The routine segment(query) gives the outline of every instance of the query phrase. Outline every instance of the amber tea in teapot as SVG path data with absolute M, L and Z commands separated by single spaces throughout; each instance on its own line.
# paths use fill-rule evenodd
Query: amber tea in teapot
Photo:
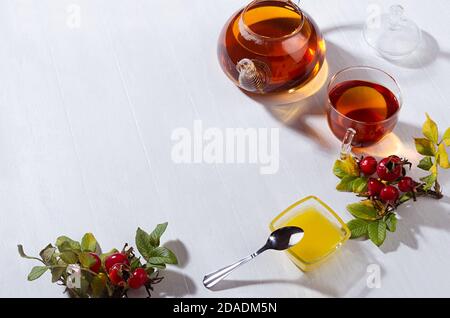
M 316 76 L 323 64 L 325 57 L 325 43 L 318 28 L 311 18 L 290 0 L 255 0 L 246 7 L 237 12 L 226 24 L 219 39 L 218 52 L 220 63 L 224 71 L 237 86 L 247 91 L 260 94 L 286 92 L 291 92 L 307 83 Z

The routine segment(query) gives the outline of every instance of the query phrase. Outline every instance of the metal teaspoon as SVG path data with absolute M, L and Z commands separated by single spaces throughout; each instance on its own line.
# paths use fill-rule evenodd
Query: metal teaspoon
M 242 259 L 235 263 L 204 276 L 203 283 L 206 288 L 211 288 L 226 277 L 233 271 L 242 265 L 245 264 L 267 250 L 275 250 L 280 251 L 288 249 L 297 244 L 301 241 L 304 235 L 304 231 L 298 227 L 283 227 L 273 232 L 269 237 L 265 245 L 261 249 L 245 258 Z

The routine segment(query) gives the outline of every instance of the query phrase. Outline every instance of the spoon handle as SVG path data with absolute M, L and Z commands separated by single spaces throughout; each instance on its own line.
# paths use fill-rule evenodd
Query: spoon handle
M 265 250 L 262 249 L 252 254 L 247 257 L 240 260 L 230 265 L 209 274 L 204 277 L 203 282 L 204 286 L 209 289 L 216 285 L 216 284 L 222 280 L 227 276 L 233 271 L 239 267 L 245 264 L 257 256 L 263 251 Z

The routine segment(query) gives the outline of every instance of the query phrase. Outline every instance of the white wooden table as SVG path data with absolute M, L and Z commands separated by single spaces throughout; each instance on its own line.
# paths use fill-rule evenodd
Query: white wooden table
M 166 279 L 157 289 L 157 296 L 225 297 L 450 296 L 450 174 L 442 174 L 442 183 L 447 195 L 442 201 L 425 200 L 399 212 L 402 217 L 397 233 L 390 235 L 381 250 L 369 242 L 349 242 L 336 257 L 315 272 L 303 275 L 283 254 L 269 253 L 235 273 L 214 292 L 206 290 L 201 283 L 204 274 L 250 253 L 267 238 L 269 221 L 290 204 L 310 194 L 320 196 L 346 220 L 351 219 L 344 207 L 355 200 L 354 196 L 336 192 L 331 167 L 340 145 L 332 135 L 321 112 L 322 102 L 317 96 L 313 107 L 304 106 L 305 101 L 282 107 L 265 106 L 242 93 L 222 73 L 216 58 L 216 42 L 221 28 L 231 14 L 247 2 L 243 0 L 121 0 L 0 0 L 0 239 L 1 259 L 0 296 L 62 297 L 62 289 L 51 284 L 49 274 L 31 284 L 25 279 L 34 262 L 18 258 L 16 244 L 23 243 L 28 253 L 34 254 L 62 233 L 77 239 L 85 232 L 92 230 L 105 248 L 119 247 L 125 242 L 133 243 L 135 229 L 140 226 L 149 230 L 158 222 L 169 221 L 169 228 L 165 238 L 183 263 L 166 271 Z M 398 0 L 424 31 L 426 44 L 414 58 L 398 66 L 376 56 L 361 39 L 361 24 L 366 20 L 368 3 L 380 3 L 385 9 L 396 1 L 340 0 L 305 0 L 302 7 L 313 16 L 327 38 L 329 74 L 347 66 L 364 64 L 380 67 L 395 76 L 403 89 L 404 105 L 396 132 L 370 151 L 380 155 L 391 152 L 409 156 L 416 161 L 411 137 L 418 136 L 426 110 L 443 128 L 450 125 L 450 45 L 449 28 L 450 4 L 447 0 L 419 1 Z M 280 164 L 278 174 L 261 175 L 256 164 L 176 164 L 171 160 L 172 132 L 179 127 L 191 129 L 196 118 L 206 127 L 227 128 L 267 127 L 280 129 Z M 381 288 L 367 288 L 369 264 L 377 264 L 381 269 Z M 295 119 L 285 123 L 286 112 Z

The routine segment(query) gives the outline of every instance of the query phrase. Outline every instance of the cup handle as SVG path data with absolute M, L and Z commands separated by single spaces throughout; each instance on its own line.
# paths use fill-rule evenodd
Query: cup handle
M 345 160 L 352 152 L 352 144 L 353 140 L 356 135 L 356 130 L 352 128 L 348 128 L 350 129 L 347 129 L 346 133 L 342 141 L 340 156 L 341 160 Z

